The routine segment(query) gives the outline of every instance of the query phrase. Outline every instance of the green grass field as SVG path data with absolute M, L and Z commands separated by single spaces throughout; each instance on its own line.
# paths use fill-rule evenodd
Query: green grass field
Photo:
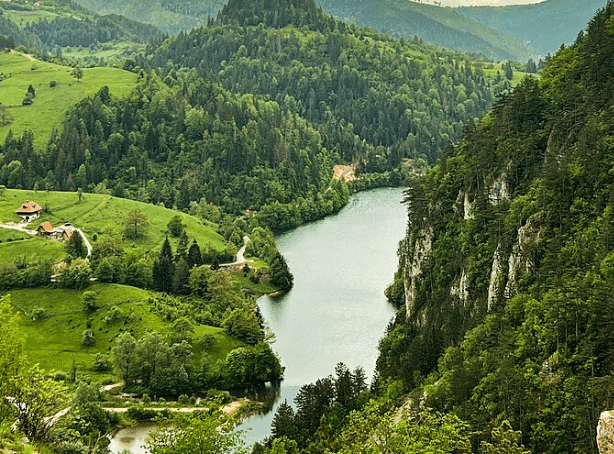
M 49 261 L 56 263 L 62 261 L 66 256 L 64 244 L 58 241 L 51 241 L 26 234 L 25 237 L 18 240 L 13 239 L 15 235 L 12 230 L 0 229 L 0 238 L 4 237 L 9 231 L 11 241 L 3 240 L 0 244 L 0 264 L 7 264 L 14 263 L 18 260 L 24 263 L 31 263 L 38 259 Z
M 217 250 L 222 250 L 227 244 L 226 240 L 217 233 L 213 224 L 206 224 L 192 216 L 150 204 L 105 195 L 84 193 L 80 203 L 78 193 L 16 190 L 6 190 L 0 197 L 0 222 L 19 222 L 20 220 L 14 213 L 21 203 L 31 199 L 48 211 L 41 218 L 31 223 L 29 228 L 34 229 L 44 221 L 50 221 L 54 226 L 66 221 L 83 230 L 91 243 L 95 244 L 94 238 L 104 234 L 122 234 L 126 216 L 131 210 L 138 209 L 144 214 L 148 221 L 146 236 L 137 240 L 128 242 L 124 245 L 143 251 L 159 250 L 167 232 L 167 224 L 173 216 L 179 215 L 186 226 L 186 232 L 191 241 L 196 239 L 201 248 L 209 244 Z M 0 243 L 0 264 L 5 259 L 2 247 L 6 242 Z M 175 248 L 178 239 L 168 237 Z M 30 243 L 27 241 L 18 241 L 20 245 Z M 62 244 L 50 241 L 39 240 L 48 243 Z M 18 252 L 22 254 L 30 252 Z
M 85 97 L 93 95 L 102 87 L 107 85 L 114 96 L 122 97 L 128 95 L 136 84 L 137 75 L 120 69 L 107 67 L 83 68 L 83 77 L 79 82 L 72 74 L 73 68 L 31 59 L 23 54 L 0 53 L 0 73 L 11 76 L 0 81 L 0 103 L 8 107 L 13 122 L 0 128 L 0 140 L 4 140 L 10 130 L 19 137 L 25 130 L 33 130 L 36 149 L 46 145 L 54 129 L 60 130 L 66 111 L 72 106 Z M 33 86 L 36 93 L 31 106 L 21 106 L 29 85 Z M 57 84 L 53 87 L 49 86 L 52 81 Z
M 97 66 L 122 66 L 125 58 L 137 52 L 145 45 L 131 43 L 124 41 L 119 41 L 115 42 L 108 42 L 99 44 L 94 47 L 84 47 L 62 48 L 62 57 L 67 59 L 73 64 L 77 64 L 82 67 Z M 104 64 L 99 64 L 101 58 Z
M 129 331 L 138 339 L 147 331 L 158 331 L 164 336 L 170 333 L 172 325 L 168 322 L 164 322 L 158 315 L 150 311 L 148 300 L 154 293 L 132 287 L 113 284 L 96 284 L 83 291 L 47 288 L 10 290 L 11 302 L 21 315 L 19 322 L 19 330 L 25 334 L 25 346 L 28 362 L 40 365 L 44 370 L 69 372 L 74 362 L 80 373 L 91 373 L 95 353 L 110 353 L 117 336 L 123 332 Z M 224 360 L 230 350 L 243 344 L 228 337 L 223 329 L 207 326 L 197 326 L 193 335 L 195 339 L 211 333 L 216 340 L 208 351 L 214 358 Z M 93 291 L 97 294 L 96 301 L 100 308 L 90 316 L 91 327 L 95 335 L 95 344 L 88 348 L 81 344 L 82 334 L 86 327 L 88 317 L 83 308 L 82 296 L 84 291 Z M 103 319 L 108 315 L 110 307 L 119 307 L 124 319 L 111 325 Z M 30 315 L 35 307 L 44 309 L 48 318 L 38 321 L 33 321 Z M 200 351 L 195 347 L 195 357 L 200 358 Z

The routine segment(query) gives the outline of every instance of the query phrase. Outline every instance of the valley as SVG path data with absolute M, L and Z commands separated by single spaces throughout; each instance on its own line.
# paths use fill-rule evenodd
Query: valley
M 158 418 L 149 453 L 233 452 L 274 453 L 436 452 L 441 453 L 607 453 L 607 411 L 612 409 L 611 289 L 612 223 L 612 4 L 551 0 L 524 6 L 450 8 L 425 2 L 321 0 L 182 1 L 134 3 L 12 0 L 0 3 L 0 271 L 0 452 L 108 454 L 111 433 Z M 251 424 L 259 429 L 251 439 L 241 431 Z

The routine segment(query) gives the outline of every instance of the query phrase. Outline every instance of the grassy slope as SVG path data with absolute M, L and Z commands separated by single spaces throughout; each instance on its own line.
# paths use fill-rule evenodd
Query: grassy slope
M 10 129 L 16 135 L 20 135 L 27 129 L 34 131 L 35 147 L 39 148 L 45 145 L 54 129 L 60 129 L 66 111 L 84 97 L 93 95 L 104 85 L 108 86 L 112 94 L 119 97 L 128 95 L 136 83 L 137 75 L 133 73 L 114 68 L 84 68 L 82 81 L 78 81 L 71 75 L 72 68 L 40 61 L 32 61 L 25 55 L 0 53 L 0 73 L 12 75 L 0 82 L 0 103 L 8 106 L 14 121 L 9 125 L 0 127 L 0 140 L 4 140 Z M 29 85 L 33 86 L 36 92 L 33 105 L 28 106 L 21 105 Z M 58 84 L 53 88 L 49 86 L 50 81 L 54 81 Z
M 23 262 L 30 263 L 38 259 L 48 260 L 56 263 L 64 259 L 66 255 L 63 242 L 49 241 L 41 238 L 35 237 L 10 230 L 0 229 L 0 239 L 6 235 L 13 239 L 19 235 L 25 235 L 26 237 L 18 241 L 8 241 L 4 240 L 0 245 L 0 264 L 5 264 L 14 263 L 16 259 L 24 259 Z
M 131 287 L 113 284 L 96 284 L 83 291 L 60 289 L 30 289 L 14 290 L 10 291 L 12 303 L 20 311 L 20 331 L 26 334 L 26 350 L 29 363 L 38 363 L 43 369 L 69 372 L 74 362 L 81 373 L 90 370 L 93 364 L 93 358 L 96 353 L 109 353 L 114 344 L 115 338 L 122 332 L 129 331 L 138 338 L 148 331 L 159 331 L 163 336 L 171 332 L 171 325 L 163 321 L 157 314 L 150 312 L 148 301 L 153 292 Z M 231 349 L 242 344 L 228 337 L 223 329 L 206 326 L 197 326 L 193 337 L 198 338 L 208 334 L 214 335 L 216 341 L 208 352 L 216 358 L 223 360 Z M 83 310 L 82 295 L 84 291 L 95 291 L 97 295 L 97 302 L 100 307 L 91 317 L 92 325 L 96 341 L 94 346 L 88 347 L 81 345 L 82 332 L 86 329 L 87 315 Z M 109 325 L 103 320 L 112 306 L 117 306 L 125 317 L 129 317 L 130 322 L 122 321 Z M 34 322 L 28 315 L 35 307 L 43 308 L 49 317 L 44 320 Z M 199 356 L 200 351 L 195 351 L 195 356 Z
M 70 222 L 75 226 L 83 230 L 92 243 L 93 236 L 108 233 L 122 233 L 127 213 L 135 208 L 142 211 L 149 223 L 146 237 L 130 243 L 138 250 L 148 251 L 159 249 L 165 237 L 168 223 L 173 216 L 179 215 L 186 226 L 186 233 L 191 240 L 195 238 L 201 247 L 208 244 L 221 251 L 227 244 L 223 237 L 218 234 L 212 224 L 204 224 L 195 217 L 158 206 L 99 194 L 83 194 L 80 204 L 77 193 L 15 190 L 6 190 L 0 198 L 0 222 L 20 221 L 14 212 L 23 201 L 32 200 L 50 212 L 32 223 L 31 228 L 35 229 L 42 222 L 49 221 L 54 225 L 64 222 Z M 0 263 L 3 259 L 2 249 L 0 247 Z M 176 240 L 169 238 L 173 244 L 176 247 Z
M 0 5 L 0 9 L 4 17 L 10 20 L 22 28 L 30 24 L 39 22 L 43 20 L 50 21 L 59 17 L 65 17 L 83 20 L 91 17 L 91 13 L 85 10 L 81 9 L 77 11 L 66 4 L 53 0 L 46 0 L 35 5 L 35 1 L 29 2 L 26 0 L 13 0 Z

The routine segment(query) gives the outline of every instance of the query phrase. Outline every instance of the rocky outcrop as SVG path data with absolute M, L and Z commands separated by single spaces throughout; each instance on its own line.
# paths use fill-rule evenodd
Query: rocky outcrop
M 510 199 L 509 191 L 507 183 L 507 173 L 503 172 L 505 173 L 500 174 L 488 188 L 488 196 L 489 200 L 492 205 L 497 205 L 501 201 Z
M 614 454 L 614 411 L 606 411 L 601 414 L 597 429 L 597 442 L 600 454 Z
M 461 272 L 461 276 L 455 282 L 452 286 L 450 290 L 451 296 L 457 298 L 460 303 L 461 307 L 466 307 L 468 303 L 469 297 L 469 282 L 467 270 L 464 267 Z
M 413 305 L 415 300 L 417 280 L 422 273 L 424 263 L 431 257 L 432 251 L 432 244 L 434 233 L 432 226 L 419 230 L 415 235 L 413 239 L 413 254 L 410 255 L 410 259 L 405 269 L 405 281 L 406 309 L 408 315 L 412 313 Z
M 502 283 L 503 279 L 501 274 L 503 270 L 502 263 L 502 255 L 500 251 L 500 246 L 498 246 L 493 255 L 493 260 L 490 277 L 488 291 L 488 297 L 487 302 L 488 312 L 490 312 L 496 304 L 499 298 L 501 291 Z
M 530 272 L 534 265 L 528 246 L 530 240 L 538 240 L 539 237 L 538 232 L 535 232 L 531 221 L 529 220 L 526 224 L 518 228 L 517 238 L 516 242 L 513 246 L 508 261 L 508 273 L 506 286 L 504 292 L 504 296 L 507 300 L 516 294 L 519 274 Z

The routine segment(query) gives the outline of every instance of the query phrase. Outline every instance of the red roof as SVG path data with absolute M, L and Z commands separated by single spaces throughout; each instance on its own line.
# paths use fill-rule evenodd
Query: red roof
M 27 202 L 23 204 L 16 210 L 16 214 L 20 215 L 21 214 L 32 214 L 38 212 L 42 210 L 42 207 L 40 206 L 36 203 L 32 201 L 27 201 Z
M 74 232 L 74 228 L 70 227 L 65 227 L 63 231 L 63 235 L 65 239 L 69 239 L 72 235 Z
M 51 223 L 46 221 L 46 222 L 41 223 L 37 229 L 38 232 L 42 231 L 46 233 L 53 233 L 54 231 L 54 229 Z

